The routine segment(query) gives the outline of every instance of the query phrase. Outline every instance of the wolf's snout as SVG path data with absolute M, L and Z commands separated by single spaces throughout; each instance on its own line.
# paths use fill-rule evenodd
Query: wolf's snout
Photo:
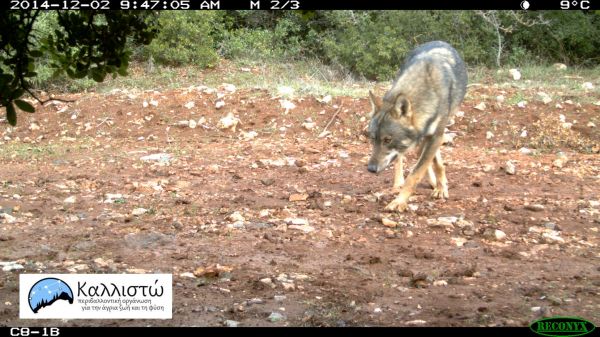
M 368 171 L 373 173 L 377 173 L 377 166 L 372 164 L 369 164 L 367 167 L 367 169 Z

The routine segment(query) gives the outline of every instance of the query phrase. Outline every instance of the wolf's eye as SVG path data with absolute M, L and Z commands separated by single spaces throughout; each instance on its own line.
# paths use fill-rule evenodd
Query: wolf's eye
M 391 138 L 385 138 L 383 139 L 385 143 L 390 143 L 391 142 Z

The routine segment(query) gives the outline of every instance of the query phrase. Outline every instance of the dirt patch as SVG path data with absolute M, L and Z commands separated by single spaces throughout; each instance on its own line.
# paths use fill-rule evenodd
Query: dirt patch
M 259 88 L 231 91 L 224 86 L 212 91 L 201 87 L 164 92 L 115 92 L 111 95 L 86 94 L 62 98 L 77 100 L 69 104 L 49 104 L 32 115 L 21 114 L 16 129 L 3 124 L 1 185 L 0 261 L 17 261 L 25 269 L 0 273 L 0 325 L 9 326 L 222 326 L 235 321 L 244 326 L 525 326 L 544 316 L 575 316 L 598 324 L 600 276 L 598 238 L 600 223 L 600 159 L 591 146 L 588 154 L 560 147 L 544 152 L 523 153 L 517 149 L 527 147 L 531 126 L 542 111 L 559 113 L 593 144 L 598 144 L 598 128 L 587 124 L 599 115 L 599 106 L 530 102 L 524 107 L 497 104 L 487 98 L 485 111 L 474 109 L 483 99 L 499 94 L 499 89 L 469 88 L 470 98 L 461 105 L 465 115 L 448 128 L 455 140 L 442 148 L 451 196 L 445 200 L 432 199 L 430 186 L 421 182 L 406 213 L 384 213 L 383 208 L 395 195 L 377 193 L 390 187 L 394 179 L 391 168 L 376 176 L 365 171 L 371 148 L 362 132 L 369 107 L 367 100 L 335 96 L 329 104 L 313 98 L 287 99 L 296 106 L 286 110 L 284 99 Z M 19 320 L 18 273 L 72 273 L 173 273 L 173 320 Z M 240 120 L 236 132 L 216 129 L 219 120 L 229 114 Z M 232 268 L 232 272 L 188 275 L 217 264 Z M 341 107 L 325 138 L 316 138 Z M 515 174 L 506 173 L 509 160 L 515 168 Z M 140 158 L 160 153 L 153 161 Z M 408 156 L 409 167 L 416 159 L 413 153 Z M 506 88 L 503 95 L 517 94 Z

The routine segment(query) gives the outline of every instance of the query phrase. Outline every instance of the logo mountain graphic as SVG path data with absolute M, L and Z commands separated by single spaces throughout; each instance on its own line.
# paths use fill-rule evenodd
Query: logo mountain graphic
M 50 306 L 58 300 L 65 300 L 69 302 L 69 304 L 73 304 L 73 294 L 69 285 L 60 279 L 52 278 L 46 278 L 39 281 L 30 289 L 29 296 L 29 305 L 32 311 L 37 314 L 40 309 L 46 307 Z

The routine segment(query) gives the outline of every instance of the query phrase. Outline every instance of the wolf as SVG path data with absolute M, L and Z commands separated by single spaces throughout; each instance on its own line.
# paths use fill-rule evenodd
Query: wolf
M 382 99 L 377 98 L 370 90 L 369 95 L 372 106 L 371 119 L 369 123 L 369 134 L 372 147 L 372 152 L 367 168 L 369 172 L 379 173 L 391 164 L 395 162 L 395 171 L 394 188 L 401 188 L 398 196 L 386 206 L 385 210 L 403 212 L 407 207 L 409 198 L 414 192 L 425 171 L 428 170 L 428 180 L 434 189 L 432 196 L 436 198 L 448 198 L 447 180 L 440 151 L 445 128 L 451 117 L 457 112 L 466 92 L 467 80 L 466 66 L 460 54 L 450 44 L 440 41 L 433 41 L 419 46 L 408 53 L 392 86 Z M 402 173 L 402 155 L 418 147 L 420 156 L 412 171 L 404 181 Z

